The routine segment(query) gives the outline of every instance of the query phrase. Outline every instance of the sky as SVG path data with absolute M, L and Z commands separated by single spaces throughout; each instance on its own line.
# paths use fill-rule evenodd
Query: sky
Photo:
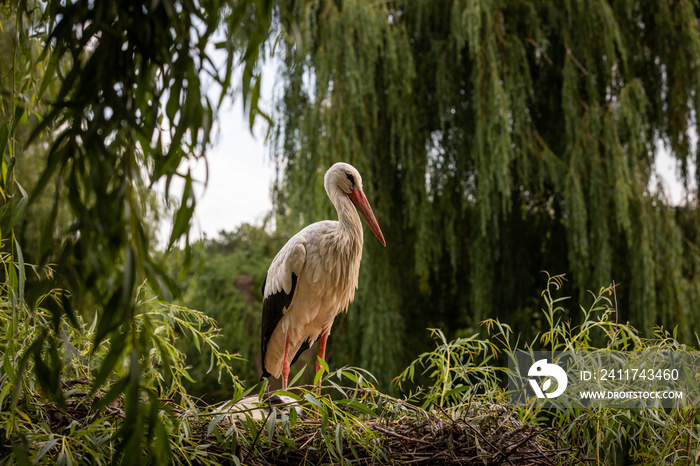
M 663 185 L 671 205 L 680 205 L 684 200 L 684 194 L 680 174 L 680 169 L 676 160 L 670 154 L 660 141 L 657 145 L 656 173 Z M 695 180 L 695 167 L 691 166 L 689 168 L 690 188 L 695 187 L 694 178 Z M 696 136 L 691 135 L 691 143 L 694 148 L 698 141 Z M 653 186 L 656 180 L 653 176 L 650 184 Z
M 205 233 L 208 238 L 214 238 L 222 230 L 231 231 L 243 223 L 261 223 L 263 217 L 271 208 L 271 200 L 270 191 L 274 173 L 273 165 L 267 154 L 264 142 L 265 129 L 262 120 L 256 124 L 254 134 L 250 132 L 247 119 L 244 119 L 240 98 L 235 104 L 221 111 L 218 124 L 219 128 L 218 141 L 209 151 L 207 156 L 209 171 L 208 183 L 203 191 L 199 194 L 192 231 L 193 239 L 201 238 Z M 194 175 L 201 180 L 205 179 L 204 165 L 200 165 Z
M 262 117 L 257 118 L 254 130 L 251 134 L 247 116 L 243 114 L 242 101 L 239 94 L 234 101 L 226 100 L 220 109 L 214 126 L 213 143 L 206 153 L 206 166 L 203 161 L 193 166 L 193 178 L 199 182 L 193 183 L 197 200 L 190 235 L 191 242 L 204 238 L 215 239 L 221 231 L 233 231 L 243 223 L 261 224 L 263 218 L 271 209 L 271 188 L 274 177 L 274 167 L 265 145 L 266 123 Z M 271 108 L 272 97 L 277 64 L 268 62 L 262 69 L 262 80 L 259 107 L 265 110 Z M 159 243 L 164 246 L 171 232 L 171 220 L 166 219 L 160 224 Z M 173 178 L 171 193 L 176 196 L 181 193 L 184 184 Z M 156 190 L 163 193 L 165 184 L 157 184 Z M 218 94 L 209 96 L 214 101 L 218 100 Z

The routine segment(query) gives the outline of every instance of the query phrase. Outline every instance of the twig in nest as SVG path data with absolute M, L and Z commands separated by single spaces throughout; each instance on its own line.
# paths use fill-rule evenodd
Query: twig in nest
M 429 442 L 421 439 L 407 437 L 402 435 L 397 432 L 393 431 L 380 427 L 374 424 L 369 426 L 371 429 L 375 429 L 387 435 L 390 435 L 406 441 L 413 442 L 421 443 L 429 445 L 433 445 L 433 442 Z
M 490 463 L 497 464 L 503 461 L 508 459 L 519 447 L 528 442 L 534 437 L 540 434 L 540 431 L 535 431 L 526 436 L 507 449 L 505 452 L 500 452 L 492 459 Z M 499 458 L 503 454 L 503 459 Z

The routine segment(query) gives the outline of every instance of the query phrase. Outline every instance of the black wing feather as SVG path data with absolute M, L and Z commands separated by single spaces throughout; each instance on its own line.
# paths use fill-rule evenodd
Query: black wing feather
M 281 290 L 264 298 L 263 304 L 262 323 L 261 345 L 262 365 L 263 373 L 261 379 L 269 376 L 270 374 L 265 367 L 265 359 L 268 343 L 277 325 L 284 315 L 284 309 L 289 307 L 295 292 L 298 276 L 292 272 L 292 286 L 289 294 Z M 262 286 L 262 292 L 264 297 L 267 273 Z M 294 361 L 299 357 L 300 351 L 295 357 Z
M 294 364 L 304 351 L 310 348 L 311 344 L 310 340 L 307 339 L 307 340 L 303 342 L 293 359 L 290 365 L 290 366 Z

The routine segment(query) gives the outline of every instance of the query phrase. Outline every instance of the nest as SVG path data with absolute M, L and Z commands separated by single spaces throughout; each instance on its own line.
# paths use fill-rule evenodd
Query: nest
M 285 465 L 338 463 L 359 464 L 467 465 L 472 464 L 537 465 L 554 465 L 578 462 L 571 447 L 559 447 L 562 443 L 554 430 L 525 425 L 513 419 L 511 411 L 501 405 L 493 405 L 478 415 L 464 415 L 456 420 L 446 412 L 431 413 L 412 407 L 420 412 L 418 416 L 406 415 L 392 422 L 380 417 L 367 420 L 351 427 L 356 435 L 346 432 L 341 441 L 335 440 L 338 426 L 348 428 L 341 423 L 323 422 L 306 416 L 301 418 L 283 435 L 270 436 L 269 442 L 239 443 L 236 454 L 244 464 Z M 258 423 L 260 436 L 265 437 L 270 429 L 269 423 Z M 240 424 L 240 418 L 232 418 L 231 422 Z M 282 430 L 278 423 L 274 429 Z M 331 456 L 329 447 L 335 451 Z
M 371 416 L 353 409 L 352 405 L 339 407 L 328 398 L 323 420 L 315 419 L 316 408 L 282 399 L 265 403 L 244 399 L 234 404 L 222 404 L 207 413 L 180 408 L 171 400 L 162 400 L 181 421 L 192 425 L 192 437 L 186 441 L 193 449 L 220 464 L 274 465 L 323 464 L 362 464 L 467 465 L 471 464 L 536 465 L 556 465 L 564 463 L 586 463 L 585 459 L 577 458 L 573 449 L 560 439 L 555 430 L 525 425 L 515 419 L 512 411 L 503 405 L 482 403 L 471 407 L 458 415 L 441 410 L 426 411 L 407 402 L 384 395 L 384 406 L 373 405 L 382 415 Z M 44 405 L 52 431 L 60 431 L 72 423 L 86 424 L 97 415 L 85 402 L 85 393 L 73 391 L 64 410 Z M 101 412 L 118 423 L 124 420 L 123 406 L 119 397 Z M 289 407 L 299 414 L 290 419 Z M 213 419 L 218 419 L 216 426 L 212 428 Z M 85 380 L 77 380 L 77 384 L 85 384 Z

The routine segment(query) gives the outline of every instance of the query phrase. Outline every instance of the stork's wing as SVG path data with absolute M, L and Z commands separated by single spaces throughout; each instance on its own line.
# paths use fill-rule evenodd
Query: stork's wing
M 269 268 L 262 286 L 263 302 L 261 343 L 261 350 L 263 377 L 271 375 L 265 367 L 265 358 L 269 341 L 275 329 L 290 306 L 295 295 L 297 282 L 305 263 L 306 257 L 305 239 L 300 235 L 296 235 L 280 250 Z

